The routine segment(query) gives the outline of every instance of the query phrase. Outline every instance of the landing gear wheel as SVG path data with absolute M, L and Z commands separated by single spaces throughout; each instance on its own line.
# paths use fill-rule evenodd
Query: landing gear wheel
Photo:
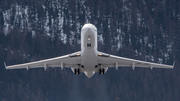
M 80 73 L 80 69 L 78 69 L 78 76 Z
M 99 69 L 99 74 L 105 74 L 105 69 L 104 68 L 100 69 L 102 68 Z
M 74 70 L 74 74 L 76 75 L 76 71 L 77 72 L 75 68 Z
M 102 70 L 102 74 L 105 74 L 105 69 L 103 68 Z
M 74 69 L 74 74 L 78 75 L 79 73 L 80 75 L 80 69 Z
M 99 74 L 101 74 L 101 67 L 99 70 Z

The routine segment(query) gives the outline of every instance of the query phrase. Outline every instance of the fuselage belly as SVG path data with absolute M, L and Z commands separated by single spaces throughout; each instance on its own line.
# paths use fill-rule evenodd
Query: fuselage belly
M 89 78 L 93 76 L 94 75 L 96 70 L 95 66 L 97 65 L 97 52 L 98 54 L 97 49 L 97 30 L 95 26 L 91 24 L 87 24 L 85 25 L 84 25 L 81 31 L 81 65 L 83 65 L 83 68 L 82 69 L 86 76 L 90 77 Z

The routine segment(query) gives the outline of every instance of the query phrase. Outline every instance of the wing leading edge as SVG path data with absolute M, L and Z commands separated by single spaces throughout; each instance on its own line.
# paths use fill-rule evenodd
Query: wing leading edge
M 45 71 L 47 68 L 48 67 L 61 67 L 63 70 L 63 67 L 68 67 L 72 68 L 74 66 L 78 64 L 80 64 L 81 60 L 81 52 L 76 52 L 68 55 L 52 58 L 43 60 L 32 62 L 21 64 L 9 66 L 6 66 L 6 65 L 4 62 L 6 69 L 19 69 L 26 68 L 28 70 L 30 68 L 39 68 L 44 67 Z
M 98 63 L 104 65 L 106 67 L 116 67 L 117 70 L 119 66 L 120 67 L 133 67 L 131 68 L 135 69 L 135 67 L 139 67 L 152 68 L 150 69 L 155 68 L 168 68 L 173 69 L 175 63 L 174 61 L 173 65 L 167 65 L 155 63 L 142 61 L 138 60 L 132 59 L 121 57 L 116 56 L 108 54 L 101 52 L 99 52 L 98 55 Z

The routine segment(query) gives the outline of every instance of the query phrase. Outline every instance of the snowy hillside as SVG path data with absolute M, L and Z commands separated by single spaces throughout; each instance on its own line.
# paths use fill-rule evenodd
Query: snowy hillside
M 69 70 L 62 71 L 57 68 L 52 68 L 45 72 L 41 69 L 28 71 L 24 70 L 8 71 L 4 70 L 3 62 L 6 61 L 7 65 L 28 62 L 67 54 L 81 50 L 80 49 L 80 34 L 82 26 L 86 23 L 92 23 L 97 27 L 98 33 L 98 49 L 104 52 L 125 57 L 171 65 L 174 60 L 179 67 L 180 37 L 180 1 L 176 0 L 93 0 L 16 0 L 2 0 L 0 4 L 0 52 L 1 74 L 5 76 L 0 77 L 0 98 L 4 101 L 12 101 L 12 98 L 23 101 L 30 101 L 34 100 L 43 101 L 59 101 L 62 97 L 62 101 L 73 100 L 68 97 L 69 92 L 77 93 L 75 87 L 79 87 L 77 81 L 82 83 L 83 88 L 79 91 L 83 96 L 80 100 L 88 99 L 87 101 L 96 101 L 103 100 L 95 95 L 102 92 L 101 96 L 109 96 L 104 100 L 111 101 L 119 101 L 119 98 L 125 101 L 126 99 L 137 101 L 141 100 L 146 101 L 158 101 L 163 99 L 168 101 L 173 99 L 173 101 L 179 101 L 180 97 L 175 95 L 180 93 L 180 87 L 178 86 L 180 79 L 173 79 L 175 78 L 179 78 L 178 67 L 173 70 L 159 70 L 159 69 L 152 71 L 145 69 L 140 69 L 133 71 L 129 68 L 123 69 L 116 71 L 113 69 L 108 71 L 108 73 L 103 77 L 96 76 L 90 80 L 86 79 L 83 74 L 78 77 L 74 76 Z M 92 88 L 93 84 L 100 86 L 100 88 L 103 82 L 108 83 L 101 88 L 103 89 Z M 71 86 L 71 80 L 75 82 L 74 86 Z M 92 95 L 88 96 L 89 93 L 85 93 L 87 89 Z M 97 80 L 102 80 L 101 84 Z M 68 95 L 63 96 L 63 92 Z M 28 90 L 30 92 L 23 93 Z M 79 80 L 74 81 L 74 78 Z

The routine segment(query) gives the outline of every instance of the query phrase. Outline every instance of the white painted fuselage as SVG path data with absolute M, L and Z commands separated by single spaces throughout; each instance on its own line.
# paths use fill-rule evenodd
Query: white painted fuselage
M 86 24 L 82 27 L 81 34 L 81 65 L 83 65 L 83 68 L 82 69 L 86 76 L 88 76 L 90 78 L 95 74 L 96 70 L 95 66 L 98 64 L 97 61 L 98 52 L 97 49 L 97 30 L 95 26 L 91 24 Z

